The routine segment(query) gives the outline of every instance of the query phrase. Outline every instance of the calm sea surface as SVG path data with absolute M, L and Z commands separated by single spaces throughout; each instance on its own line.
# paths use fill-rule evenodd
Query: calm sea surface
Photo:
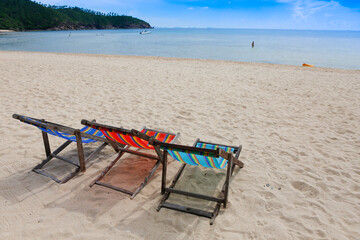
M 295 30 L 260 30 L 238 29 L 175 29 L 160 28 L 151 30 L 151 34 L 139 34 L 141 30 L 91 30 L 69 31 L 21 32 L 0 34 L 0 50 L 24 51 L 59 52 L 103 54 L 174 57 L 205 59 L 228 60 L 246 62 L 254 62 L 296 65 L 306 63 L 321 67 L 352 69 L 360 69 L 360 31 L 317 31 Z M 255 48 L 250 47 L 253 40 L 255 44 Z

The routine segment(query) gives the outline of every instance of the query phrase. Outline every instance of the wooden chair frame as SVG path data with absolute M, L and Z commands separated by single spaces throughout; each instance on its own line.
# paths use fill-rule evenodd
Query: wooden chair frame
M 238 160 L 242 147 L 241 145 L 237 147 L 224 145 L 201 141 L 197 139 L 192 147 L 188 146 L 173 144 L 166 144 L 155 141 L 151 141 L 152 144 L 160 146 L 175 148 L 185 150 L 189 150 L 193 152 L 198 152 L 199 155 L 210 154 L 216 157 L 222 157 L 228 160 L 226 178 L 220 194 L 220 196 L 216 197 L 199 194 L 175 189 L 175 186 L 187 164 L 183 163 L 174 178 L 174 179 L 169 187 L 166 187 L 167 163 L 167 152 L 166 149 L 161 157 L 163 162 L 162 180 L 161 192 L 164 196 L 158 206 L 157 211 L 159 211 L 162 207 L 200 216 L 210 218 L 210 225 L 212 225 L 220 209 L 222 203 L 225 209 L 228 201 L 228 195 L 230 182 L 230 178 L 233 173 L 235 165 L 237 165 L 241 168 L 243 167 L 243 163 Z M 189 197 L 201 199 L 211 201 L 217 203 L 213 211 L 211 212 L 205 211 L 198 209 L 193 208 L 170 203 L 166 202 L 169 197 L 171 193 L 173 193 Z M 234 148 L 236 152 L 234 157 L 233 153 L 228 153 L 224 150 L 220 148 L 213 150 L 195 147 L 199 143 L 211 144 L 221 146 L 230 147 Z
M 145 153 L 139 151 L 131 150 L 129 145 L 125 145 L 115 142 L 108 138 L 109 143 L 115 148 L 118 153 L 118 155 L 105 169 L 90 185 L 90 187 L 96 184 L 102 186 L 110 188 L 114 190 L 122 192 L 131 196 L 130 198 L 133 199 L 146 185 L 154 174 L 157 169 L 162 162 L 158 155 L 154 155 Z M 149 174 L 139 186 L 132 192 L 128 190 L 106 183 L 100 181 L 102 180 L 111 169 L 120 159 L 124 154 L 124 153 L 128 153 L 139 156 L 151 159 L 156 160 L 156 162 L 154 166 L 151 170 Z M 95 128 L 105 128 L 109 129 L 113 131 L 117 131 L 125 133 L 133 136 L 142 138 L 144 140 L 148 141 L 152 138 L 145 134 L 140 131 L 134 129 L 130 130 L 128 129 L 115 127 L 111 126 L 88 121 L 83 119 L 81 122 L 84 125 L 89 126 Z M 143 127 L 142 131 L 143 130 L 155 131 L 159 133 L 171 134 L 175 136 L 171 143 L 176 142 L 180 135 L 180 133 L 175 134 L 168 132 L 160 131 Z M 161 151 L 159 147 L 155 147 L 154 149 L 157 154 L 161 154 Z
M 32 125 L 46 129 L 57 131 L 73 135 L 75 135 L 76 139 L 77 148 L 79 163 L 73 161 L 64 157 L 57 155 L 73 142 L 70 140 L 66 141 L 61 145 L 55 151 L 51 152 L 50 144 L 48 136 L 48 133 L 41 130 L 42 134 L 43 141 L 45 149 L 46 159 L 36 166 L 31 170 L 37 173 L 50 178 L 56 182 L 61 184 L 65 183 L 75 176 L 79 172 L 86 172 L 86 163 L 91 160 L 108 144 L 108 139 L 89 134 L 84 133 L 77 129 L 46 121 L 43 119 L 38 119 L 17 114 L 13 114 L 13 118 Z M 47 172 L 42 169 L 51 159 L 55 158 L 76 166 L 76 169 L 70 173 L 62 179 L 59 179 L 51 173 Z M 98 141 L 103 143 L 85 159 L 82 140 L 82 137 L 92 139 Z

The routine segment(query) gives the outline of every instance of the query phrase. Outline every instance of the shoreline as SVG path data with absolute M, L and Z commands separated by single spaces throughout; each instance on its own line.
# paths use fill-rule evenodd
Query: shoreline
M 13 32 L 17 32 L 14 30 L 12 30 L 0 29 L 0 33 L 4 33 Z
M 280 64 L 272 63 L 250 62 L 246 62 L 227 60 L 202 59 L 192 58 L 169 57 L 155 56 L 151 56 L 129 55 L 105 54 L 80 53 L 60 52 L 47 52 L 25 51 L 18 51 L 0 50 L 0 52 L 11 53 L 15 52 L 16 53 L 24 53 L 35 54 L 39 53 L 48 54 L 53 54 L 78 56 L 100 57 L 127 58 L 125 57 L 134 58 L 154 59 L 175 60 L 180 60 L 210 62 L 214 62 L 233 63 L 247 65 L 257 65 L 273 67 L 278 66 L 294 68 L 297 68 L 305 70 L 314 70 L 335 71 L 354 71 L 360 73 L 360 69 L 333 68 L 327 67 L 316 67 L 318 66 L 310 67 L 305 67 L 301 65 L 294 65 Z

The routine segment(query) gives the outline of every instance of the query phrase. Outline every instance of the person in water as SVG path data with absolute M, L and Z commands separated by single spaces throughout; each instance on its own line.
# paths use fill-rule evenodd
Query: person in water
M 254 41 L 252 41 L 252 48 L 254 48 Z

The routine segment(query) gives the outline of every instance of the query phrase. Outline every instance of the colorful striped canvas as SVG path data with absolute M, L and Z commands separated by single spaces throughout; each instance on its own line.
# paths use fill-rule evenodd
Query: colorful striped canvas
M 33 125 L 37 127 L 41 130 L 49 134 L 63 138 L 71 141 L 76 142 L 76 136 L 74 135 L 61 132 L 49 129 L 26 122 L 27 123 Z M 101 131 L 92 128 L 87 126 L 86 126 L 80 130 L 83 133 L 100 137 L 104 137 L 104 136 Z M 82 142 L 85 143 L 87 143 L 96 142 L 97 140 L 86 138 L 82 138 Z M 41 123 L 43 125 L 45 124 L 46 126 L 46 123 L 32 119 L 33 118 L 26 118 L 37 123 Z
M 200 165 L 204 167 L 211 168 L 224 169 L 227 165 L 227 160 L 221 157 L 216 158 L 211 156 L 212 155 L 190 153 L 192 152 L 190 151 L 185 151 L 172 148 L 167 148 L 165 147 L 167 150 L 170 156 L 174 158 L 176 160 L 186 164 L 193 165 L 197 166 Z M 233 152 L 234 148 L 222 146 L 214 145 L 215 144 L 198 143 L 195 147 L 210 149 L 215 150 L 219 147 L 223 149 L 228 152 Z
M 99 127 L 98 128 L 105 136 L 113 141 L 118 142 L 125 145 L 129 145 L 137 148 L 144 149 L 154 149 L 154 147 L 148 143 L 149 142 L 126 132 L 124 132 L 117 130 L 113 130 L 105 128 Z M 176 135 L 174 134 L 170 134 L 158 132 L 153 130 L 143 129 L 141 132 L 151 137 L 153 137 L 157 140 L 162 142 L 169 143 L 174 139 Z
M 46 129 L 38 126 L 37 127 L 43 131 L 55 136 L 57 136 L 71 141 L 76 142 L 76 136 L 74 135 L 56 131 L 50 129 Z M 100 137 L 104 137 L 101 131 L 97 130 L 87 126 L 86 126 L 80 130 L 83 133 Z M 82 141 L 83 143 L 87 143 L 96 142 L 97 140 L 86 138 L 82 137 Z
M 212 149 L 214 150 L 219 147 L 220 148 L 224 149 L 226 152 L 231 153 L 229 152 L 234 152 L 235 149 L 233 147 L 223 146 L 218 145 L 214 144 L 204 143 L 200 142 L 198 143 L 197 143 L 196 147 L 208 149 Z

